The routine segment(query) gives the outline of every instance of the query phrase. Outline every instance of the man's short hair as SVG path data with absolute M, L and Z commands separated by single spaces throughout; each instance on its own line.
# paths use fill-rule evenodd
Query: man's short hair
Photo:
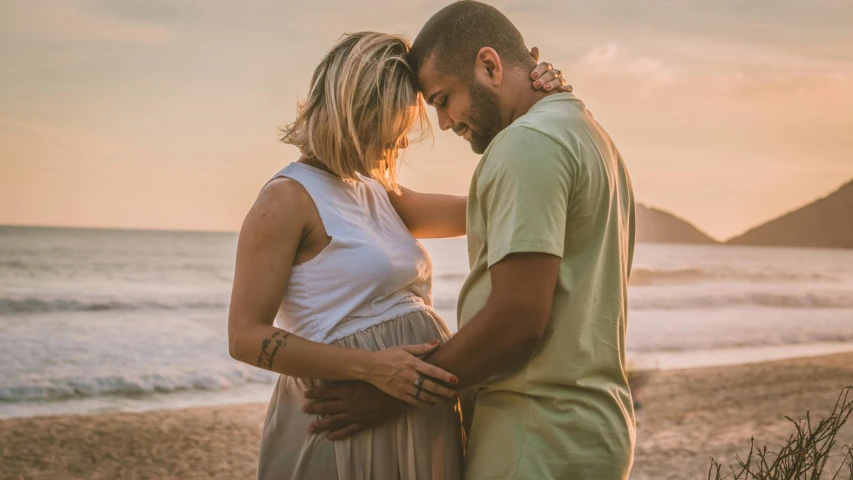
M 464 79 L 472 77 L 477 54 L 483 47 L 491 47 L 497 52 L 504 66 L 510 66 L 535 68 L 535 63 L 524 43 L 522 35 L 509 19 L 494 7 L 472 0 L 462 0 L 449 5 L 433 15 L 418 34 L 406 59 L 416 76 L 428 58 L 433 57 L 436 70 L 443 74 L 452 74 Z

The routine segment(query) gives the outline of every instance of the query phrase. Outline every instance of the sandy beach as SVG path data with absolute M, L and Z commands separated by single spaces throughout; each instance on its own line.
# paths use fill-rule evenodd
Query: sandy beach
M 734 462 L 735 452 L 746 453 L 751 435 L 760 443 L 774 444 L 791 433 L 792 428 L 785 416 L 799 417 L 811 409 L 813 416 L 829 413 L 842 387 L 853 384 L 853 353 L 787 360 L 746 365 L 656 372 L 637 394 L 644 405 L 638 413 L 638 439 L 632 479 L 706 479 L 711 455 L 725 463 Z M 0 420 L 0 466 L 3 479 L 180 479 L 203 478 L 224 479 L 253 478 L 260 429 L 266 406 L 261 404 L 244 405 L 130 413 L 24 418 Z M 846 425 L 839 441 L 853 443 L 853 425 Z

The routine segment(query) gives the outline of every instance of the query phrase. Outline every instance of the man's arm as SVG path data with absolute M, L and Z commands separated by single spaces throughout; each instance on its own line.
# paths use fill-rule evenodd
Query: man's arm
M 561 260 L 558 256 L 540 253 L 515 253 L 508 256 L 490 268 L 491 293 L 485 306 L 453 338 L 430 357 L 428 361 L 457 375 L 461 382 L 453 387 L 462 389 L 479 383 L 494 375 L 522 366 L 538 346 L 549 321 Z
M 561 261 L 559 257 L 540 253 L 515 253 L 508 256 L 490 268 L 492 291 L 485 307 L 447 343 L 429 358 L 429 362 L 456 374 L 460 382 L 453 388 L 463 388 L 480 382 L 494 375 L 524 365 L 538 345 L 546 329 L 548 323 Z M 304 406 L 305 413 L 327 416 L 311 425 L 311 433 L 331 432 L 328 436 L 332 441 L 346 438 L 360 431 L 385 422 L 406 411 L 407 405 L 362 382 L 349 382 L 320 387 L 308 391 L 305 397 L 315 401 Z
M 572 187 L 572 174 L 567 151 L 550 137 L 538 131 L 524 126 L 505 131 L 501 140 L 493 145 L 487 162 L 481 170 L 477 179 L 476 200 L 478 209 L 485 220 L 486 257 L 477 260 L 488 264 L 490 292 L 485 304 L 450 341 L 431 356 L 429 361 L 438 366 L 444 366 L 459 377 L 457 388 L 470 387 L 494 375 L 523 365 L 539 344 L 546 330 L 550 315 L 563 255 L 567 216 Z

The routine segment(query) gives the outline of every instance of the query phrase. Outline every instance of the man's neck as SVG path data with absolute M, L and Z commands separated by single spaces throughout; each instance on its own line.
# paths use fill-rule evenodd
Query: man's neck
M 504 121 L 506 126 L 508 126 L 517 119 L 527 113 L 537 102 L 546 97 L 561 92 L 557 89 L 550 91 L 538 90 L 534 90 L 527 78 L 514 78 L 508 90 L 508 94 L 507 98 L 512 100 L 507 106 Z

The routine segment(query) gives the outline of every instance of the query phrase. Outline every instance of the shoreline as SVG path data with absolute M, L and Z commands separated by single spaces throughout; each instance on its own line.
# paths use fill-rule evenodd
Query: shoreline
M 744 365 L 794 359 L 818 357 L 848 353 L 853 353 L 853 342 L 824 342 L 814 343 L 734 347 L 709 350 L 653 352 L 627 353 L 629 369 L 633 371 L 664 371 Z
M 248 383 L 232 389 L 222 391 L 186 390 L 162 393 L 149 393 L 142 395 L 113 395 L 26 402 L 0 402 L 0 421 L 5 419 L 73 415 L 93 415 L 115 413 L 135 413 L 208 407 L 221 407 L 250 404 L 267 403 L 273 391 L 274 383 Z M 628 365 L 631 372 L 645 377 L 664 372 L 720 367 L 730 367 L 777 361 L 802 359 L 848 353 L 853 354 L 853 342 L 828 342 L 813 344 L 775 345 L 756 347 L 741 347 L 711 350 L 691 351 L 628 353 Z
M 793 431 L 785 416 L 797 418 L 811 411 L 814 419 L 829 412 L 842 388 L 853 384 L 853 352 L 748 364 L 648 372 L 634 391 L 643 406 L 637 413 L 637 445 L 632 480 L 706 478 L 711 455 L 726 465 L 748 450 L 750 437 L 755 436 L 757 444 L 773 445 Z M 68 478 L 72 479 L 129 478 L 252 478 L 266 403 L 144 411 L 12 418 L 0 420 L 0 464 L 5 465 L 1 478 Z M 846 425 L 839 438 L 839 444 L 853 443 L 853 424 Z

